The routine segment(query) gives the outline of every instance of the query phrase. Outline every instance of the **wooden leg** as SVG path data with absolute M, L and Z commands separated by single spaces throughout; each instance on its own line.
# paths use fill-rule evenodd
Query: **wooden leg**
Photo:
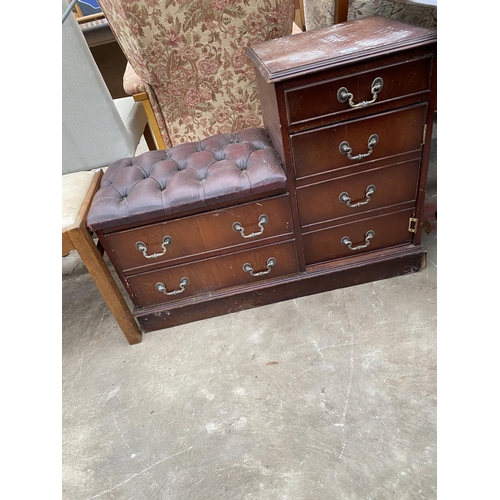
M 162 150 L 166 149 L 159 127 L 150 102 L 148 96 L 146 92 L 143 92 L 139 94 L 134 94 L 133 98 L 136 101 L 140 101 L 142 102 L 148 118 L 148 122 L 157 145 L 157 149 Z
M 303 0 L 294 0 L 294 5 L 295 13 L 294 20 L 295 24 L 299 27 L 301 31 L 305 31 L 305 27 L 304 10 Z
M 147 145 L 150 151 L 158 149 L 157 148 L 156 143 L 153 136 L 149 123 L 147 123 L 143 134 Z
M 95 244 L 90 233 L 85 226 L 73 229 L 68 233 L 75 248 L 78 252 L 83 262 L 94 281 L 121 329 L 130 345 L 140 343 L 142 339 L 142 334 L 126 302 L 115 281 Z
M 342 23 L 347 21 L 349 4 L 349 0 L 336 0 L 335 6 L 334 17 L 334 24 L 337 24 Z

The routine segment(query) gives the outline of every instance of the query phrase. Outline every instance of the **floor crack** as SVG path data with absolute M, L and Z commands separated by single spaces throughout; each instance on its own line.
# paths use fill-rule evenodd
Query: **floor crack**
M 101 492 L 88 498 L 90 500 L 97 498 L 103 495 L 116 489 L 148 471 L 154 467 L 174 457 L 187 452 L 191 450 L 194 447 L 192 446 L 187 449 L 179 452 L 175 454 L 162 459 L 148 467 L 134 474 L 122 482 L 107 490 Z

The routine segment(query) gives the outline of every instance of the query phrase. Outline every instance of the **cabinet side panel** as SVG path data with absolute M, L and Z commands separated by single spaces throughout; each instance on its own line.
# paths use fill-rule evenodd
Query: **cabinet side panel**
M 283 142 L 281 132 L 280 120 L 274 84 L 268 84 L 263 78 L 260 73 L 256 70 L 256 77 L 260 100 L 262 113 L 265 127 L 275 148 L 278 152 L 283 163 L 285 159 L 284 155 Z
M 300 227 L 300 220 L 298 210 L 297 197 L 294 172 L 290 149 L 290 144 L 289 131 L 287 126 L 286 113 L 283 88 L 281 83 L 272 84 L 267 82 L 260 73 L 256 70 L 256 80 L 260 98 L 264 124 L 274 146 L 280 156 L 287 175 L 287 182 L 295 236 L 300 271 L 305 271 L 305 263 L 303 251 Z
M 432 138 L 432 133 L 434 122 L 434 115 L 436 110 L 437 98 L 437 88 L 436 47 L 434 47 L 434 58 L 431 77 L 431 91 L 426 119 L 426 126 L 424 131 L 421 167 L 416 206 L 415 216 L 419 221 L 417 225 L 417 230 L 414 236 L 413 243 L 419 246 L 421 242 L 423 218 L 422 220 L 427 184 Z

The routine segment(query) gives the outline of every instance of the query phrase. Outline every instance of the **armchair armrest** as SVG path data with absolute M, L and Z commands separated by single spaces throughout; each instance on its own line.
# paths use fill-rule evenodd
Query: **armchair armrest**
M 153 135 L 159 149 L 165 149 L 170 148 L 172 144 L 168 135 L 166 124 L 164 119 L 153 88 L 137 74 L 128 61 L 123 78 L 123 86 L 126 93 L 133 96 L 136 101 L 143 101 L 143 103 Z
M 132 67 L 129 62 L 127 62 L 125 72 L 123 78 L 123 86 L 125 91 L 128 95 L 132 95 L 144 92 L 148 93 L 150 87 L 135 71 Z

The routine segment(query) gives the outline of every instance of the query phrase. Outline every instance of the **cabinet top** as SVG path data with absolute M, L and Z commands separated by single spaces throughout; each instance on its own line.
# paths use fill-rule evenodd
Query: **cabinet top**
M 437 36 L 436 29 L 420 27 L 380 16 L 371 17 L 355 20 L 312 31 L 295 34 L 254 45 L 248 49 L 247 54 L 268 83 L 272 83 L 329 68 L 382 55 L 436 42 Z

